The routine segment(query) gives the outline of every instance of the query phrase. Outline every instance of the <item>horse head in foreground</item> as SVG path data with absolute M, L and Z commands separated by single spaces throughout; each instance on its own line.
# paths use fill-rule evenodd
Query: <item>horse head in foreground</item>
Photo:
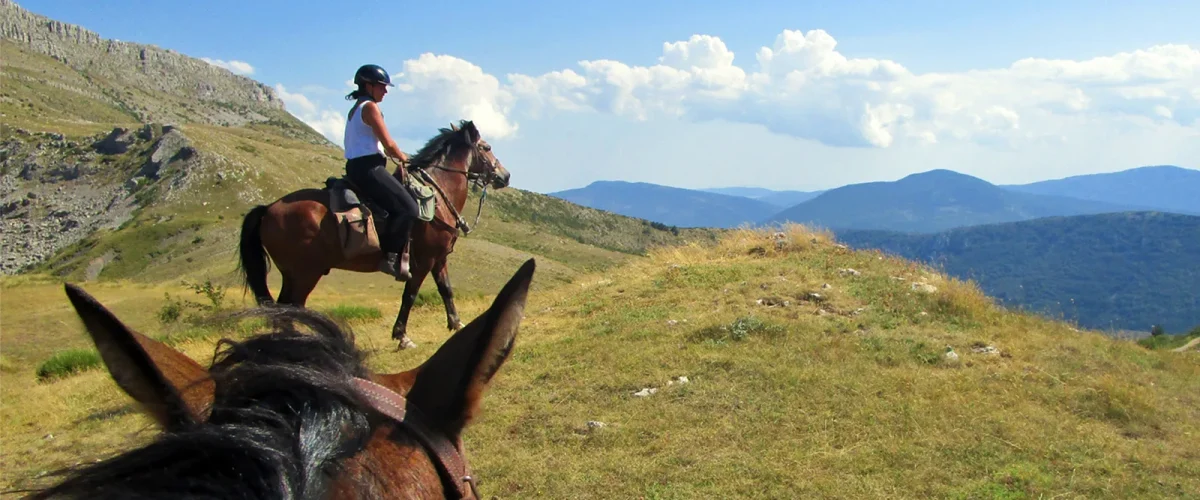
M 536 263 L 529 259 L 501 290 L 489 309 L 454 335 L 419 367 L 392 375 L 368 372 L 350 334 L 321 314 L 301 308 L 276 308 L 255 313 L 285 317 L 313 331 L 306 334 L 292 328 L 268 333 L 239 342 L 224 339 L 209 370 L 163 343 L 133 331 L 83 290 L 67 283 L 65 290 L 115 381 L 165 432 L 150 444 L 72 471 L 63 482 L 34 494 L 32 498 L 469 498 L 478 497 L 460 435 L 478 409 L 483 392 L 512 350 Z

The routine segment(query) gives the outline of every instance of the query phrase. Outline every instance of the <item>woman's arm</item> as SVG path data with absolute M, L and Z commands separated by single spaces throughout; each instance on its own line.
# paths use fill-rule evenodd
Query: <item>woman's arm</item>
M 376 137 L 382 144 L 386 153 L 390 156 L 398 159 L 403 163 L 408 163 L 408 156 L 402 151 L 391 137 L 389 132 L 384 124 L 383 117 L 378 107 L 377 103 L 369 101 L 362 105 L 362 118 L 365 123 L 372 128 Z

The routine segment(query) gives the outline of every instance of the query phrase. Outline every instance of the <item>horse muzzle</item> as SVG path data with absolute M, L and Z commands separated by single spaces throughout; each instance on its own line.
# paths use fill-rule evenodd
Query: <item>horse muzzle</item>
M 491 186 L 496 189 L 501 189 L 506 187 L 509 185 L 510 177 L 510 173 L 505 168 L 498 166 L 492 178 Z

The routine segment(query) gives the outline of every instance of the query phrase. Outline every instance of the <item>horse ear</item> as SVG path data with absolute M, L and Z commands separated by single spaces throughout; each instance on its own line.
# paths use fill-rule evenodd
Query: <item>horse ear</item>
M 450 127 L 451 131 L 457 131 L 459 130 L 457 126 L 452 122 L 451 121 Z
M 68 297 L 97 348 L 114 381 L 167 431 L 179 430 L 200 421 L 213 397 L 214 387 L 207 370 L 179 351 L 130 329 L 95 299 L 80 288 L 69 283 L 64 286 Z
M 463 124 L 462 130 L 466 136 L 467 140 L 470 144 L 476 144 L 480 139 L 480 134 L 473 122 L 474 121 L 468 121 Z
M 457 436 L 472 419 L 478 410 L 483 393 L 511 352 L 523 313 L 527 294 L 535 268 L 535 259 L 529 259 L 514 275 L 499 293 L 490 308 L 449 339 L 426 362 L 416 369 L 415 379 L 407 395 L 408 404 L 431 419 L 430 425 L 436 426 L 451 436 Z

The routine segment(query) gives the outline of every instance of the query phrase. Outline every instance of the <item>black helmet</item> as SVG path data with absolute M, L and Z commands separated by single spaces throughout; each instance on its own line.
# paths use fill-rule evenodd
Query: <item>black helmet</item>
M 385 84 L 390 87 L 396 86 L 391 83 L 390 74 L 380 66 L 372 64 L 368 64 L 360 67 L 355 73 L 354 82 L 358 86 L 370 82 Z

